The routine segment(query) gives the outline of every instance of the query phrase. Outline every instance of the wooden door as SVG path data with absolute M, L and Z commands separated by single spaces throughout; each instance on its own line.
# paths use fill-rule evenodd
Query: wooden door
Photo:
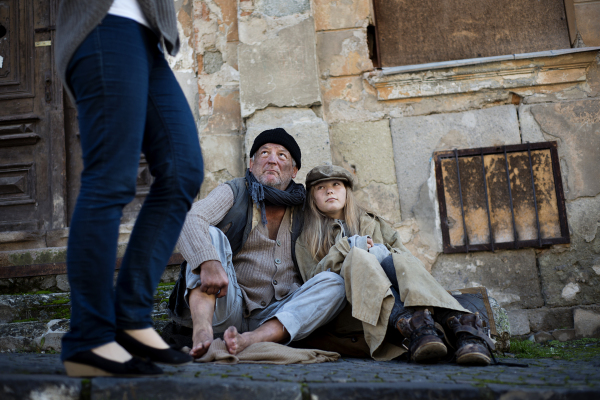
M 54 66 L 53 51 L 55 33 L 54 26 L 58 0 L 0 0 L 0 232 L 13 231 L 44 231 L 66 227 L 66 195 L 65 152 L 62 87 Z

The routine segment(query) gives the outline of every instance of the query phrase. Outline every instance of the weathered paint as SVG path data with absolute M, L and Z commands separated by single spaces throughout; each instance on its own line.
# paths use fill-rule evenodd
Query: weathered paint
M 481 162 L 481 156 L 459 157 L 459 163 L 463 201 L 469 244 L 482 244 L 490 242 L 489 228 Z M 508 188 L 506 177 L 506 166 L 503 153 L 484 157 L 492 231 L 495 243 L 510 242 L 515 240 L 514 235 Z M 508 158 L 517 240 L 534 240 L 538 236 L 528 156 L 526 152 L 508 154 Z M 550 150 L 537 150 L 531 152 L 541 238 L 555 238 L 561 235 Z M 452 246 L 464 246 L 464 234 L 456 168 L 456 161 L 452 159 L 443 159 L 442 164 L 444 188 L 449 225 L 450 241 Z

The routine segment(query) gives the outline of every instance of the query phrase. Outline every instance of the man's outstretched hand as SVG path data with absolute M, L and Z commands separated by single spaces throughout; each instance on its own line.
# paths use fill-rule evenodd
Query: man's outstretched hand
M 210 260 L 200 264 L 200 276 L 201 282 L 200 291 L 210 295 L 214 295 L 218 298 L 224 297 L 227 293 L 228 285 L 228 276 L 220 262 L 215 260 Z

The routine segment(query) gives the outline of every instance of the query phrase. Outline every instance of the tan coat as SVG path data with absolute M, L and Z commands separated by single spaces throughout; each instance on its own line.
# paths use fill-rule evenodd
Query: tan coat
M 343 231 L 340 224 L 336 222 L 334 228 L 335 244 L 324 258 L 318 262 L 310 254 L 304 232 L 299 238 L 296 245 L 296 255 L 302 278 L 306 281 L 321 272 L 329 270 L 340 274 L 345 281 L 347 299 L 352 304 L 352 316 L 362 322 L 365 338 L 373 358 L 380 361 L 393 359 L 406 351 L 402 348 L 384 341 L 387 329 L 389 317 L 395 300 L 390 289 L 391 284 L 375 256 L 359 248 L 350 248 L 347 238 L 342 236 Z M 410 307 L 424 306 L 445 308 L 468 312 L 427 272 L 422 263 L 407 250 L 401 242 L 398 234 L 387 222 L 376 216 L 365 213 L 360 219 L 360 236 L 371 236 L 375 243 L 384 244 L 392 254 L 399 285 L 399 293 L 405 306 Z

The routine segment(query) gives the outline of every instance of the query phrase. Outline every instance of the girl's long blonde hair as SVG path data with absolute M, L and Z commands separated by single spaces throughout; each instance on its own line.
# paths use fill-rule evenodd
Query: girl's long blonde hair
M 314 199 L 314 192 L 317 185 L 313 185 L 306 200 L 307 204 L 304 215 L 304 234 L 307 238 L 308 250 L 316 261 L 320 261 L 328 253 L 330 248 L 335 244 L 335 238 L 333 234 L 333 228 L 334 220 L 323 214 L 318 208 Z M 363 208 L 358 205 L 356 201 L 351 188 L 344 182 L 346 190 L 346 200 L 343 212 L 345 222 L 349 232 L 346 232 L 346 236 L 350 236 L 359 234 L 360 228 L 360 216 L 366 212 Z

